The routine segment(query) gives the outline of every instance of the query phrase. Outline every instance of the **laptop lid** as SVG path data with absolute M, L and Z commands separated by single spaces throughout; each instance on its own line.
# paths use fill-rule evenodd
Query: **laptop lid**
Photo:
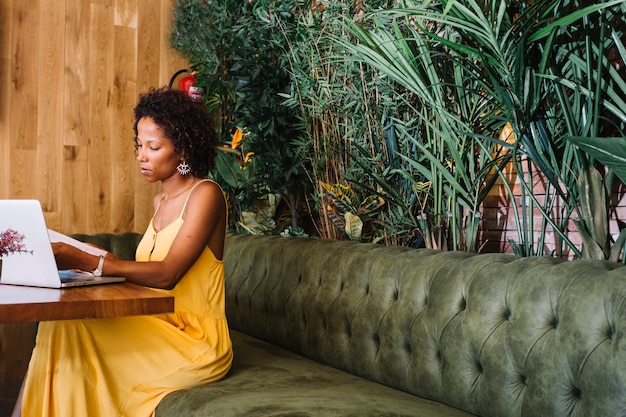
M 0 278 L 0 283 L 8 284 L 54 288 L 61 288 L 66 286 L 89 285 L 93 284 L 124 281 L 122 277 L 101 277 L 97 278 L 90 274 L 64 274 L 73 276 L 70 280 L 74 284 L 64 284 L 61 280 L 52 249 L 49 236 L 40 202 L 36 200 L 0 200 L 0 233 L 9 230 L 14 231 L 22 237 L 23 252 L 5 255 L 2 259 L 3 263 Z

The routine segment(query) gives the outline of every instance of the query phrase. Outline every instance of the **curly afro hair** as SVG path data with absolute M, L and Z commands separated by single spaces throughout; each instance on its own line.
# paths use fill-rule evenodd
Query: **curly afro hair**
M 134 125 L 135 138 L 138 134 L 137 125 L 142 118 L 150 117 L 162 130 L 165 137 L 173 141 L 175 150 L 191 168 L 191 174 L 198 178 L 204 178 L 208 176 L 209 171 L 214 169 L 218 143 L 218 138 L 214 128 L 213 118 L 201 102 L 192 100 L 186 92 L 165 87 L 153 88 L 140 96 L 134 111 L 135 120 Z

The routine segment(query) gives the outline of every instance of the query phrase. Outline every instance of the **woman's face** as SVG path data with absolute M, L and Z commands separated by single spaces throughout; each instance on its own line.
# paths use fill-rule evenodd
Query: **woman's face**
M 175 150 L 172 140 L 164 136 L 161 128 L 149 117 L 145 117 L 140 119 L 137 125 L 137 134 L 136 145 L 137 159 L 140 165 L 141 173 L 149 182 L 153 182 L 166 179 L 177 174 L 176 167 L 180 163 L 181 159 Z

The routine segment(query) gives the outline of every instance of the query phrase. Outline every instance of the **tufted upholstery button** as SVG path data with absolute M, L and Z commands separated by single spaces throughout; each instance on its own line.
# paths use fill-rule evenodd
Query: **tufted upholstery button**
M 465 298 L 462 298 L 459 303 L 459 310 L 462 311 L 466 309 L 467 303 Z
M 577 386 L 572 386 L 571 389 L 571 394 L 574 399 L 579 399 L 582 397 L 582 393 L 580 389 L 581 388 L 575 387 Z
M 519 383 L 522 385 L 526 386 L 526 381 L 527 383 L 526 376 L 527 375 L 520 374 L 519 377 Z
M 504 312 L 503 314 L 503 318 L 506 322 L 507 321 L 510 319 L 511 315 L 511 311 L 507 308 Z
M 554 329 L 556 329 L 559 323 L 558 318 L 555 316 L 554 315 L 550 321 L 550 327 Z

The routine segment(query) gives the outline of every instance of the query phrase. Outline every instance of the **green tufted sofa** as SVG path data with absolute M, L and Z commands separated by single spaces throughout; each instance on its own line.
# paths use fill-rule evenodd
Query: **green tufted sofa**
M 501 254 L 474 254 L 370 245 L 342 241 L 262 236 L 228 235 L 225 256 L 227 311 L 236 357 L 226 380 L 169 394 L 156 409 L 156 417 L 217 416 L 425 416 L 626 417 L 626 267 L 602 261 L 562 261 L 548 257 L 522 258 Z M 119 236 L 105 235 L 79 237 L 110 248 L 119 256 L 130 257 L 115 250 L 134 246 L 118 242 Z M 122 240 L 129 242 L 133 235 L 125 235 Z

